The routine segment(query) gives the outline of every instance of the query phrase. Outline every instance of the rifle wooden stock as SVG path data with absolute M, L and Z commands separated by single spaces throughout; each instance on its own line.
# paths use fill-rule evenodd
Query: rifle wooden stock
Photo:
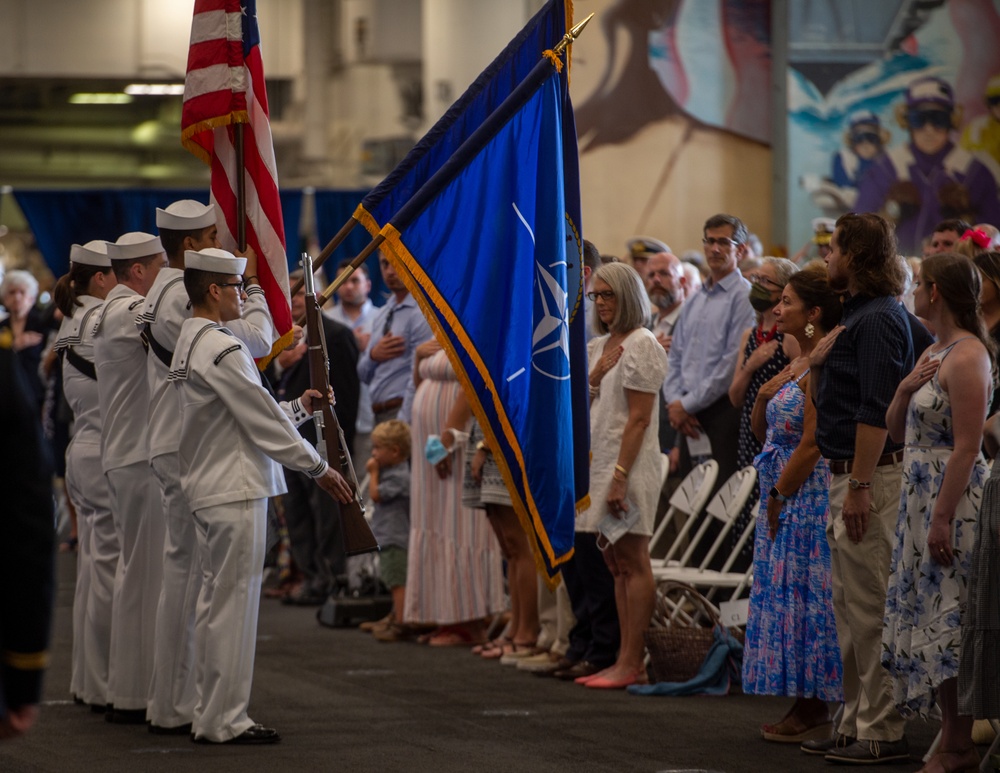
M 305 298 L 308 354 L 311 387 L 325 396 L 320 402 L 323 426 L 317 426 L 317 443 L 325 443 L 326 457 L 329 464 L 343 476 L 352 492 L 352 500 L 347 503 L 338 502 L 341 515 L 341 522 L 345 551 L 348 556 L 380 550 L 379 545 L 365 517 L 350 460 L 341 443 L 342 435 L 337 415 L 325 397 L 329 394 L 329 363 L 319 306 L 310 281 L 307 285 L 307 293 Z

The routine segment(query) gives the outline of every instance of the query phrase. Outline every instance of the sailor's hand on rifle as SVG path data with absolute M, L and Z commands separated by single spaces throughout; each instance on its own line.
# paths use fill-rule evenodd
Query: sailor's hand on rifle
M 375 344 L 370 353 L 371 360 L 378 362 L 384 362 L 398 357 L 404 354 L 406 347 L 406 340 L 401 336 L 390 334 L 384 336 Z
M 315 479 L 317 485 L 335 499 L 340 502 L 345 504 L 351 501 L 353 497 L 352 491 L 346 480 L 337 472 L 331 466 L 324 475 Z
M 322 400 L 322 395 L 320 391 L 315 389 L 307 389 L 300 398 L 300 402 L 305 412 L 310 414 L 319 409 L 319 405 L 318 401 Z M 335 404 L 334 394 L 331 386 L 328 390 L 328 395 L 327 400 L 331 406 Z
M 236 257 L 244 257 L 247 261 L 244 273 L 244 278 L 247 284 L 259 284 L 257 277 L 258 259 L 256 254 L 252 247 L 248 244 L 245 251 L 234 250 L 233 253 Z

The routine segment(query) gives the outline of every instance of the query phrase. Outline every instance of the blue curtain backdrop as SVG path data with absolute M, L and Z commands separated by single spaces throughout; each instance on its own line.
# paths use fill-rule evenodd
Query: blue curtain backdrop
M 316 190 L 315 195 L 315 207 L 319 244 L 323 247 L 333 238 L 340 229 L 352 216 L 355 210 L 368 191 L 364 190 Z M 351 260 L 363 250 L 372 239 L 362 226 L 356 225 L 344 241 L 333 253 L 324 264 L 325 275 L 331 280 L 338 274 L 337 267 L 343 260 Z M 382 279 L 378 261 L 378 253 L 374 253 L 365 263 L 372 282 L 371 299 L 376 306 L 383 305 L 388 296 L 388 291 Z
M 172 189 L 14 190 L 14 196 L 34 235 L 40 251 L 53 273 L 58 277 L 68 271 L 68 257 L 71 245 L 96 239 L 113 240 L 124 233 L 134 231 L 157 233 L 155 222 L 155 209 L 187 197 L 208 204 L 208 189 Z M 300 188 L 280 192 L 287 247 L 286 251 L 290 265 L 297 265 L 301 249 L 300 228 L 303 194 Z M 345 192 L 357 204 L 365 192 Z

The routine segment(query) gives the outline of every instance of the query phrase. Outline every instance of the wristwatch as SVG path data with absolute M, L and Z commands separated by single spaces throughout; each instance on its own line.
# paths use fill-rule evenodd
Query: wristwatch
M 781 494 L 776 486 L 772 486 L 769 492 L 769 498 L 773 499 L 781 503 L 784 503 L 788 501 L 788 497 Z
M 848 482 L 850 489 L 854 490 L 865 489 L 871 489 L 871 482 L 865 482 L 863 483 L 854 478 L 850 478 Z

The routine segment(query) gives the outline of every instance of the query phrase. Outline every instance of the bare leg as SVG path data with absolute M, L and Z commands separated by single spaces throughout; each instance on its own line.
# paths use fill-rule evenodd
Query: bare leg
M 649 626 L 655 602 L 655 586 L 648 553 L 649 536 L 626 534 L 608 552 L 613 553 L 613 569 L 621 630 L 621 644 L 617 662 L 602 675 L 609 680 L 625 679 L 644 670 L 644 642 L 643 633 Z
M 511 619 L 509 627 L 510 634 L 516 645 L 533 646 L 538 637 L 539 627 L 536 586 L 537 581 L 533 558 L 528 540 L 512 507 L 490 505 L 487 509 L 488 517 L 500 544 L 502 552 L 508 564 L 508 582 L 511 600 Z

